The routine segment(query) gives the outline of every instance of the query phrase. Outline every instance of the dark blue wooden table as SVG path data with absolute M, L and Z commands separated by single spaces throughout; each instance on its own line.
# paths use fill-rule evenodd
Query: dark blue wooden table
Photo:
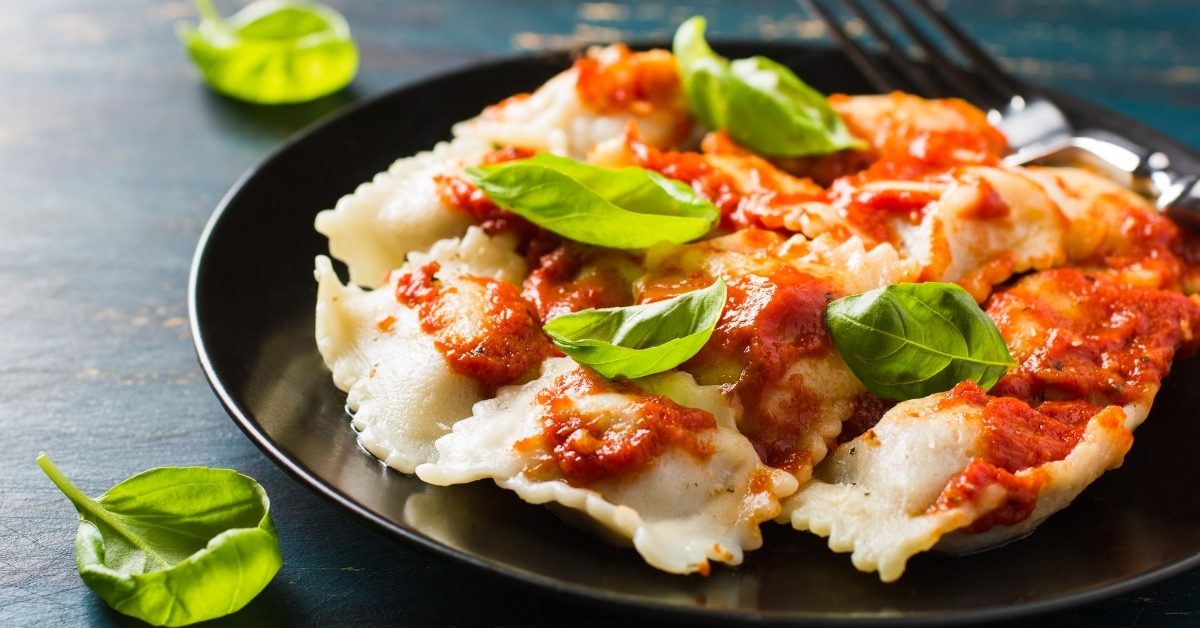
M 346 15 L 363 51 L 361 73 L 348 90 L 312 104 L 279 108 L 247 106 L 215 95 L 203 86 L 173 36 L 174 21 L 195 16 L 188 1 L 8 0 L 0 4 L 0 587 L 0 625 L 137 625 L 113 611 L 83 585 L 74 567 L 75 511 L 33 464 L 37 452 L 44 449 L 84 491 L 94 495 L 142 469 L 167 465 L 231 467 L 259 479 L 269 493 L 285 557 L 284 568 L 264 593 L 241 612 L 220 622 L 231 625 L 659 625 L 659 621 L 552 595 L 414 549 L 373 532 L 313 496 L 270 463 L 230 421 L 211 392 L 197 364 L 187 322 L 186 282 L 195 242 L 214 206 L 239 175 L 300 128 L 356 100 L 481 59 L 596 40 L 667 37 L 682 19 L 698 11 L 708 15 L 714 37 L 780 40 L 822 40 L 820 25 L 790 2 L 761 0 L 630 3 L 339 0 L 330 2 Z M 1028 80 L 1075 94 L 1143 120 L 1200 150 L 1200 5 L 1184 1 L 1075 0 L 1068 1 L 949 2 L 949 12 Z M 1055 626 L 1200 624 L 1200 572 L 1191 572 L 1129 595 L 1042 618 Z M 1180 495 L 1193 499 L 1194 487 L 1180 487 Z M 239 3 L 218 1 L 227 13 Z

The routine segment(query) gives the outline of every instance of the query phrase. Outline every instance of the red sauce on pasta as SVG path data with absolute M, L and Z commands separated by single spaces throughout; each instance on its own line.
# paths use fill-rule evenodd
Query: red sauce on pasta
M 635 53 L 619 43 L 608 49 L 605 56 L 599 58 L 585 57 L 575 62 L 574 67 L 578 72 L 576 88 L 580 100 L 587 108 L 602 114 L 610 114 L 628 111 L 639 116 L 647 116 L 659 107 L 678 108 L 682 106 L 682 89 L 677 64 L 668 51 L 658 50 Z
M 997 525 L 1013 525 L 1027 519 L 1036 508 L 1037 498 L 1044 480 L 1044 474 L 1036 473 L 1025 476 L 1017 476 L 1001 468 L 980 459 L 973 459 L 966 469 L 952 480 L 939 497 L 932 509 L 941 510 L 958 508 L 971 503 L 978 503 L 999 497 L 1001 503 L 960 531 L 968 533 L 978 533 L 986 531 Z
M 529 158 L 537 154 L 536 150 L 524 147 L 506 146 L 506 147 L 493 151 L 487 154 L 481 159 L 480 166 L 484 167 Z
M 822 202 L 826 201 L 826 192 L 808 179 L 798 179 L 779 169 L 772 163 L 737 146 L 723 133 L 711 133 L 703 141 L 706 154 L 662 151 L 627 138 L 627 144 L 637 166 L 658 172 L 664 176 L 686 183 L 698 194 L 716 206 L 721 212 L 720 229 L 727 231 L 752 228 L 785 230 L 785 217 L 798 204 L 811 201 Z M 752 189 L 743 189 L 737 178 L 725 171 L 711 155 L 731 157 L 734 161 L 731 166 L 747 179 Z
M 698 194 L 710 202 L 719 209 L 722 215 L 722 226 L 729 229 L 732 225 L 730 217 L 737 209 L 743 197 L 738 190 L 736 181 L 728 174 L 713 166 L 704 155 L 698 153 L 663 151 L 632 140 L 626 140 L 633 154 L 635 165 L 661 174 L 666 177 L 686 183 Z
M 1056 418 L 1042 413 L 1016 398 L 989 398 L 983 411 L 982 418 L 984 429 L 984 460 L 1011 473 L 1050 462 L 1064 459 L 1081 439 L 1086 418 L 1082 424 L 1066 423 Z M 1100 411 L 1099 407 L 1091 406 L 1093 415 Z M 1077 419 L 1080 415 L 1067 414 L 1066 418 Z
M 538 265 L 525 280 L 522 294 L 534 307 L 543 323 L 563 314 L 590 308 L 617 307 L 631 305 L 633 301 L 631 280 L 623 275 L 619 264 L 624 254 L 570 243 L 566 243 L 540 257 Z
M 524 243 L 537 235 L 540 230 L 534 225 L 522 217 L 499 207 L 485 195 L 481 189 L 463 176 L 453 175 L 434 175 L 434 180 L 439 198 L 444 204 L 458 209 L 468 214 L 487 232 L 492 234 L 507 231 L 516 232 Z M 480 166 L 490 166 L 531 157 L 537 153 L 531 149 L 512 147 L 506 147 L 487 154 L 481 159 Z
M 460 277 L 453 286 L 446 287 L 435 277 L 441 266 L 432 261 L 415 272 L 404 275 L 396 283 L 396 297 L 399 302 L 417 311 L 423 331 L 433 336 L 435 346 L 454 370 L 479 382 L 489 396 L 500 386 L 531 375 L 547 357 L 557 354 L 557 350 L 543 332 L 529 306 L 514 286 L 504 281 L 479 277 Z
M 991 392 L 1032 402 L 1048 399 L 1082 399 L 1108 404 L 1125 405 L 1154 390 L 1169 372 L 1173 356 L 1179 351 L 1186 355 L 1194 350 L 1197 342 L 1193 331 L 1200 325 L 1200 302 L 1175 292 L 1120 285 L 1080 269 L 1068 268 L 1044 271 L 990 297 L 985 309 L 1008 341 L 1019 366 L 1006 374 Z
M 880 151 L 880 158 L 864 171 L 856 176 L 860 181 L 896 180 L 909 181 L 933 178 L 963 164 L 975 164 L 989 166 L 999 166 L 999 156 L 1004 152 L 995 150 L 996 138 L 992 135 L 982 135 L 973 131 L 924 131 L 914 136 L 907 144 Z M 1007 145 L 1001 136 L 1002 145 Z
M 561 375 L 549 386 L 538 392 L 537 401 L 541 408 L 541 437 L 557 466 L 569 479 L 584 483 L 599 481 L 642 468 L 667 447 L 677 447 L 701 459 L 709 457 L 713 450 L 707 431 L 716 428 L 715 418 L 707 411 L 682 406 L 664 396 L 650 394 L 632 381 L 609 381 L 590 368 L 581 367 Z M 573 397 L 617 393 L 628 401 L 610 409 L 592 409 L 578 405 Z
M 950 481 L 933 506 L 932 510 L 956 508 L 972 502 L 981 508 L 994 508 L 963 530 L 969 533 L 983 532 L 996 525 L 1012 525 L 1026 519 L 1035 509 L 1038 495 L 1045 478 L 1041 472 L 1018 473 L 1047 463 L 1065 459 L 1080 441 L 1088 421 L 1101 411 L 1101 407 L 1082 401 L 1046 402 L 1035 408 L 1020 400 L 1006 397 L 990 397 L 974 382 L 969 380 L 959 384 L 944 396 L 942 403 L 949 405 L 964 403 L 982 407 L 981 421 L 983 425 L 982 450 L 969 466 Z
M 870 239 L 880 242 L 889 242 L 897 240 L 891 224 L 898 218 L 916 224 L 921 221 L 926 207 L 940 198 L 940 194 L 924 190 L 887 188 L 859 190 L 860 183 L 849 177 L 834 182 L 830 189 L 830 196 L 834 205 L 840 208 L 849 223 Z
M 826 282 L 781 263 L 769 274 L 726 277 L 728 293 L 726 306 L 710 340 L 698 354 L 683 364 L 682 369 L 693 373 L 711 371 L 714 365 L 736 365 L 737 375 L 724 385 L 743 407 L 738 429 L 753 443 L 764 464 L 793 472 L 813 462 L 801 439 L 807 434 L 821 407 L 818 399 L 799 375 L 786 376 L 787 369 L 801 357 L 824 355 L 832 347 L 823 320 L 825 306 L 834 298 Z M 710 285 L 712 278 L 696 281 L 701 286 Z

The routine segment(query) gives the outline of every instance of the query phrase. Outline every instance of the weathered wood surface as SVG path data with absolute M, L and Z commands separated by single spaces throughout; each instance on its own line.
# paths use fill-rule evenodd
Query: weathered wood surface
M 588 607 L 431 556 L 368 530 L 310 494 L 267 461 L 226 416 L 199 371 L 188 330 L 185 293 L 188 269 L 197 238 L 213 207 L 238 176 L 295 131 L 347 103 L 481 58 L 596 39 L 666 36 L 683 17 L 699 11 L 710 15 L 714 36 L 778 39 L 821 38 L 820 26 L 789 1 L 601 3 L 466 0 L 329 2 L 344 12 L 363 49 L 362 72 L 348 91 L 309 105 L 268 110 L 232 102 L 208 92 L 186 60 L 173 34 L 173 22 L 195 16 L 188 1 L 7 0 L 0 5 L 0 434 L 0 625 L 136 625 L 109 609 L 81 583 L 74 566 L 75 512 L 32 462 L 43 449 L 88 493 L 97 494 L 121 479 L 155 465 L 203 465 L 234 468 L 259 479 L 271 496 L 287 564 L 263 594 L 226 624 L 659 625 L 654 619 Z M 1130 114 L 1200 150 L 1200 8 L 1193 2 L 1097 0 L 950 2 L 949 11 L 1025 77 Z M 1200 571 L 1131 594 L 1045 618 L 1056 625 L 1195 625 L 1200 619 Z M 1181 498 L 1194 498 L 1191 487 L 1180 487 Z M 217 2 L 227 13 L 238 3 Z

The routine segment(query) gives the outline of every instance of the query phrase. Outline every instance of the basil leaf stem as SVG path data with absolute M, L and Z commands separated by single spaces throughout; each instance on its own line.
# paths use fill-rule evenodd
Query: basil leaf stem
M 636 306 L 586 310 L 557 317 L 543 328 L 558 348 L 579 363 L 592 367 L 606 377 L 637 378 L 665 371 L 677 366 L 697 353 L 710 338 L 724 308 L 727 293 L 725 282 L 720 278 L 709 287 L 683 294 L 667 300 Z
M 641 168 L 606 169 L 545 153 L 540 153 L 531 158 L 482 168 L 467 168 L 466 172 L 489 198 L 499 206 L 520 215 L 542 227 L 578 242 L 611 248 L 630 249 L 647 248 L 662 241 L 684 243 L 707 235 L 719 217 L 719 210 L 685 184 Z
M 294 0 L 259 0 L 248 5 L 228 20 L 222 19 L 209 0 L 193 0 L 202 19 L 197 27 L 182 22 L 177 25 L 177 35 L 207 82 L 217 91 L 238 99 L 261 104 L 291 103 L 309 101 L 342 89 L 353 79 L 358 67 L 358 50 L 344 18 L 331 8 L 319 4 Z
M 706 23 L 703 17 L 695 16 L 686 21 L 677 29 L 673 43 L 673 52 L 679 65 L 689 109 L 706 128 L 714 131 L 724 129 L 738 143 L 764 155 L 780 157 L 797 157 L 830 153 L 849 148 L 864 149 L 868 144 L 850 134 L 839 114 L 830 107 L 824 95 L 806 84 L 788 68 L 765 57 L 756 56 L 731 62 L 713 51 L 704 38 Z
M 1008 369 L 1016 365 L 996 325 L 978 306 L 966 291 L 954 284 L 930 282 L 894 284 L 834 301 L 826 307 L 825 321 L 833 342 L 850 368 L 873 395 L 894 400 L 913 399 L 948 390 L 966 379 L 972 379 L 985 389 L 990 389 Z
M 269 515 L 269 499 L 257 482 L 232 470 L 199 467 L 151 469 L 123 481 L 96 499 L 87 496 L 71 483 L 43 452 L 36 462 L 79 511 L 80 522 L 76 540 L 77 567 L 83 581 L 115 610 L 155 625 L 180 626 L 227 615 L 241 609 L 268 584 L 283 564 L 277 534 Z

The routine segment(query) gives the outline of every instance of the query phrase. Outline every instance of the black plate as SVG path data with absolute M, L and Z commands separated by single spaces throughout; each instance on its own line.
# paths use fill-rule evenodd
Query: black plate
M 359 448 L 344 411 L 345 395 L 336 389 L 314 345 L 314 256 L 327 251 L 326 240 L 312 229 L 314 215 L 399 158 L 428 148 L 449 137 L 450 125 L 511 94 L 532 89 L 569 64 L 568 53 L 504 60 L 397 90 L 350 109 L 291 140 L 239 181 L 218 208 L 200 241 L 192 271 L 190 301 L 193 332 L 202 365 L 222 403 L 252 441 L 294 478 L 344 510 L 390 535 L 518 580 L 593 599 L 692 620 L 842 623 L 920 623 L 1011 618 L 1067 607 L 1123 593 L 1200 565 L 1200 501 L 1183 496 L 1200 484 L 1199 422 L 1190 419 L 1200 405 L 1200 361 L 1183 361 L 1167 381 L 1123 468 L 1107 474 L 1027 539 L 970 557 L 916 556 L 899 582 L 881 585 L 876 575 L 856 572 L 847 555 L 829 552 L 823 539 L 771 523 L 764 524 L 765 545 L 735 570 L 717 566 L 710 577 L 668 575 L 649 567 L 632 551 L 609 546 L 485 481 L 442 489 L 387 469 Z M 736 58 L 763 53 L 788 65 L 822 91 L 868 92 L 844 57 L 831 50 L 782 45 L 721 45 L 722 52 Z M 1061 99 L 1077 124 L 1108 127 L 1170 154 L 1176 163 L 1196 169 L 1200 160 L 1158 132 L 1085 103 Z

